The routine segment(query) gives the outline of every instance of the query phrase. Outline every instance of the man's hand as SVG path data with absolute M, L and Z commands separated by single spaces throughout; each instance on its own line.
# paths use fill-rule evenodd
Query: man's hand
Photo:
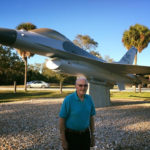
M 62 142 L 62 146 L 64 150 L 68 150 L 68 145 L 65 134 L 65 119 L 64 118 L 60 118 L 59 121 L 60 133 L 60 137 Z
M 91 145 L 89 146 L 94 147 L 95 145 L 95 135 L 91 135 Z
M 62 146 L 64 150 L 68 150 L 68 144 L 66 140 L 62 140 Z
M 94 116 L 91 116 L 90 121 L 90 125 L 91 139 L 91 147 L 94 147 L 95 145 L 95 134 L 94 130 L 95 132 L 94 128 L 95 129 Z

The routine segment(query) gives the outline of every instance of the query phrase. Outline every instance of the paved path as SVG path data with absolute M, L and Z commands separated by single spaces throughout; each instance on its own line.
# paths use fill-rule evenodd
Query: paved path
M 37 100 L 33 99 L 29 101 L 14 102 L 8 103 L 0 103 L 0 150 L 62 150 L 61 145 L 59 131 L 59 113 L 61 104 L 63 99 L 43 99 Z M 95 124 L 96 128 L 96 140 L 97 150 L 150 150 L 150 113 L 150 101 L 126 100 L 112 100 L 112 106 L 108 107 L 100 108 L 96 108 Z

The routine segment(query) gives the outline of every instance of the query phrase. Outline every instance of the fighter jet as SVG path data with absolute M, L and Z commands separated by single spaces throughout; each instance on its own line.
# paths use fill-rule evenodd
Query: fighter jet
M 8 46 L 25 51 L 29 51 L 32 53 L 49 57 L 49 59 L 46 64 L 48 68 L 58 72 L 62 72 L 76 76 L 82 75 L 86 77 L 91 80 L 99 81 L 111 86 L 115 84 L 118 84 L 120 90 L 123 90 L 125 83 L 136 84 L 142 83 L 143 79 L 145 79 L 141 77 L 146 74 L 150 74 L 150 67 L 133 65 L 134 57 L 137 52 L 137 48 L 133 47 L 129 50 L 126 53 L 119 62 L 109 63 L 91 54 L 77 46 L 73 43 L 70 40 L 60 33 L 52 29 L 42 28 L 29 31 L 0 28 L 0 44 Z

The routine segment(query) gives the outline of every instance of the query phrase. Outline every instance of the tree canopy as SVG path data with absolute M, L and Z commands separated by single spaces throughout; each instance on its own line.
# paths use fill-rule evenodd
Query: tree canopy
M 12 52 L 12 50 L 8 47 L 0 46 L 0 63 L 1 61 L 0 70 L 0 84 L 2 85 L 13 84 L 14 80 L 15 81 L 19 84 L 21 84 L 23 82 L 24 68 L 24 64 L 23 62 L 16 53 Z
M 98 44 L 95 40 L 94 42 L 94 38 L 93 40 L 90 36 L 86 35 L 83 35 L 79 34 L 75 37 L 75 40 L 73 40 L 73 43 L 83 49 L 86 50 L 90 51 L 95 50 L 95 49 L 98 45 Z
M 126 30 L 123 34 L 123 36 L 122 41 L 124 45 L 127 49 L 129 49 L 133 46 L 136 47 L 139 53 L 145 48 L 147 47 L 150 41 L 150 29 L 149 31 L 148 27 L 138 24 L 133 25 L 135 26 L 130 26 L 129 30 Z
M 88 52 L 95 56 L 101 59 L 103 59 L 101 55 L 98 51 L 96 51 L 97 46 L 98 48 L 98 43 L 88 35 L 84 35 L 78 34 L 75 38 L 75 40 L 73 40 L 73 43 L 78 46 L 84 50 L 90 51 Z M 108 62 L 113 62 L 114 60 L 108 56 L 104 56 L 106 57 L 104 59 Z
M 16 29 L 20 30 L 23 29 L 27 31 L 32 30 L 37 28 L 36 25 L 33 24 L 29 22 L 25 23 L 22 23 L 17 26 Z
M 123 34 L 122 41 L 124 45 L 127 49 L 128 51 L 133 45 L 136 49 L 137 47 L 137 49 L 139 53 L 142 52 L 143 49 L 147 47 L 150 41 L 150 29 L 149 31 L 148 27 L 138 24 L 133 25 L 135 26 L 130 26 L 129 30 L 126 30 Z M 137 64 L 137 54 L 135 57 L 135 64 Z

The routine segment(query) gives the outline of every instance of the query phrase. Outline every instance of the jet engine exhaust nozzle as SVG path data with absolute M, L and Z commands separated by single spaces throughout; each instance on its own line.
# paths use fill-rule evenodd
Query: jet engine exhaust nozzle
M 17 36 L 17 32 L 16 31 L 12 29 L 0 28 L 0 43 L 7 46 L 10 46 L 14 44 L 16 40 Z

